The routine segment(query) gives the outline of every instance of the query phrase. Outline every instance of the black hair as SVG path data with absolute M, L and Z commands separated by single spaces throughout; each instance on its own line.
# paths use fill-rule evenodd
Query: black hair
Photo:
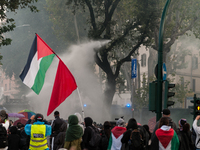
M 59 114 L 59 111 L 55 111 L 54 114 L 56 116 L 60 115 Z

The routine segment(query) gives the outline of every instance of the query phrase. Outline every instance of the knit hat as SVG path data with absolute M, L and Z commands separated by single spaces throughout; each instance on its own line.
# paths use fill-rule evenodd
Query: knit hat
M 117 127 L 118 126 L 124 127 L 125 125 L 125 121 L 121 118 L 120 117 L 116 123 Z
M 5 110 L 1 110 L 0 113 L 1 120 L 5 120 L 6 118 L 6 111 Z

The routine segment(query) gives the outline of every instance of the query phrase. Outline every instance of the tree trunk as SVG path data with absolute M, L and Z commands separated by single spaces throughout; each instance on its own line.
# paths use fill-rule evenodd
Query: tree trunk
M 109 109 L 107 110 L 110 110 L 112 103 L 116 88 L 116 83 L 115 79 L 108 79 L 107 85 L 105 91 L 105 107 Z

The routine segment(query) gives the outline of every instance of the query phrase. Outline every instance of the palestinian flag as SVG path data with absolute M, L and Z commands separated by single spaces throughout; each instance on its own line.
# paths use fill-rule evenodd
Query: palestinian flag
M 57 68 L 55 76 L 53 79 L 55 80 L 51 82 L 54 84 L 53 87 L 52 91 L 49 105 L 48 109 L 47 116 L 51 114 L 55 108 L 56 108 L 74 91 L 77 87 L 75 80 L 73 76 L 69 70 L 63 62 L 47 44 L 36 34 L 35 38 L 32 45 L 28 58 L 27 62 L 24 68 L 24 69 L 20 75 L 20 77 L 23 83 L 33 90 L 36 94 L 39 94 L 44 84 L 46 72 L 52 63 L 53 62 L 57 63 Z
M 121 140 L 123 136 L 123 134 L 126 130 L 126 128 L 117 126 L 115 126 L 111 131 L 111 135 L 109 141 L 108 147 L 107 150 L 120 150 L 122 145 Z
M 179 140 L 177 135 L 175 131 L 171 128 L 169 128 L 171 129 L 166 131 L 161 129 L 156 130 L 156 133 L 155 133 L 159 141 L 159 146 L 162 148 L 160 149 L 167 150 L 178 150 L 179 148 Z

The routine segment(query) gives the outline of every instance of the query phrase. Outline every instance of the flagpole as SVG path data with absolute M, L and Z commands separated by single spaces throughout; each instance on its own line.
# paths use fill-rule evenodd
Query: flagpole
M 78 93 L 81 106 L 82 111 L 83 119 L 85 118 L 84 113 L 83 105 L 82 102 L 80 94 L 78 87 L 77 86 L 77 91 Z

